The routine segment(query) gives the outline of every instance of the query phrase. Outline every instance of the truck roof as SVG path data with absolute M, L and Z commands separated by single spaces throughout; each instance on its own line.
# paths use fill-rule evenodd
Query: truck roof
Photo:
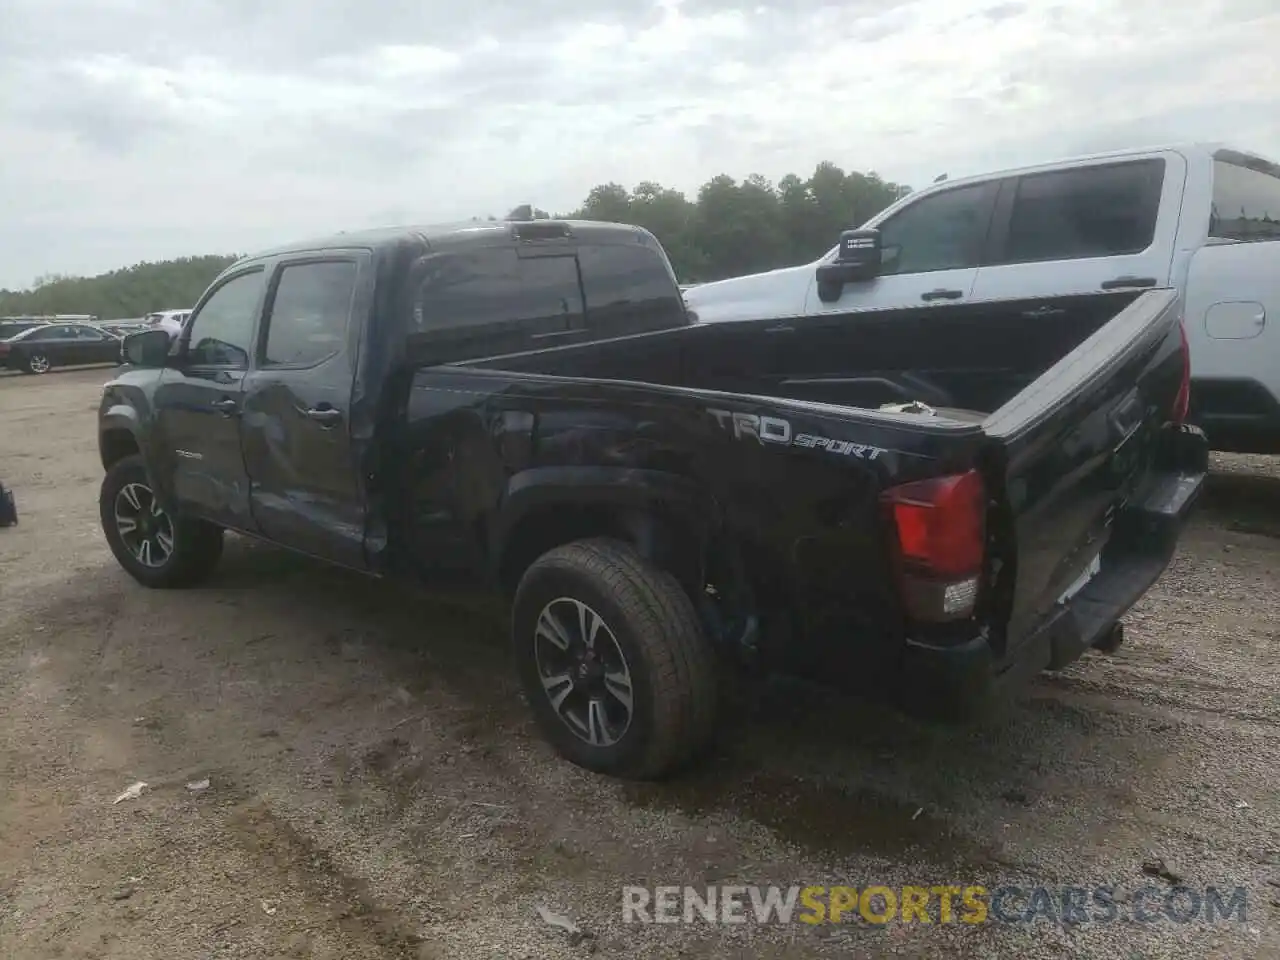
M 1082 163 L 1144 155 L 1162 152 L 1177 152 L 1189 157 L 1198 156 L 1213 156 L 1220 153 L 1238 161 L 1259 162 L 1264 165 L 1271 165 L 1273 160 L 1255 151 L 1244 150 L 1226 142 L 1198 141 L 1183 142 L 1146 144 L 1121 149 L 1085 154 L 1065 156 L 1028 165 L 990 170 L 936 182 L 925 187 L 912 196 L 937 188 L 942 189 L 971 181 L 980 182 L 1067 167 Z
M 547 239 L 558 234 L 596 241 L 657 243 L 647 231 L 637 226 L 581 220 L 541 219 L 528 221 L 467 221 L 422 225 L 384 227 L 337 233 L 286 244 L 253 253 L 241 259 L 237 263 L 283 255 L 316 251 L 359 248 L 375 251 L 394 248 L 408 241 L 456 250 L 460 248 L 489 246 L 531 238 L 531 233 Z
M 962 185 L 1065 169 L 1084 163 L 1143 156 L 1164 152 L 1180 153 L 1189 159 L 1218 157 L 1267 171 L 1280 171 L 1280 165 L 1256 151 L 1246 151 L 1225 142 L 1200 141 L 1175 143 L 1149 144 L 1102 152 L 1063 157 L 1029 165 L 984 171 L 980 173 L 938 180 L 902 197 L 867 221 L 866 226 L 874 227 L 909 203 L 913 203 L 923 196 Z M 834 246 L 823 257 L 830 257 L 834 251 Z

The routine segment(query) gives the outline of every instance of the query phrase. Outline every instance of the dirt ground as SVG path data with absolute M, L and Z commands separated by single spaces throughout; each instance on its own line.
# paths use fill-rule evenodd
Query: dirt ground
M 1091 654 L 1060 676 L 1043 678 L 999 716 L 971 730 L 933 731 L 833 694 L 769 683 L 725 715 L 719 751 L 697 773 L 671 784 L 638 787 L 587 774 L 556 759 L 536 735 L 519 698 L 505 648 L 501 611 L 412 593 L 232 537 L 219 572 L 207 588 L 171 593 L 141 589 L 112 560 L 98 527 L 95 410 L 106 369 L 29 376 L 0 376 L 0 479 L 16 491 L 21 525 L 0 531 L 0 956 L 7 958 L 267 958 L 852 957 L 1280 957 L 1280 580 L 1280 464 L 1266 458 L 1218 458 L 1211 488 L 1170 570 L 1128 620 L 1129 641 L 1114 658 Z M 769 925 L 623 924 L 622 885 L 793 884 L 1115 885 L 1124 891 L 1171 881 L 1144 874 L 1158 858 L 1189 887 L 1248 888 L 1246 920 L 1058 923 Z M 571 917 L 585 934 L 574 938 L 538 917 L 539 905 Z M 111 802 L 135 780 L 149 784 L 139 798 Z

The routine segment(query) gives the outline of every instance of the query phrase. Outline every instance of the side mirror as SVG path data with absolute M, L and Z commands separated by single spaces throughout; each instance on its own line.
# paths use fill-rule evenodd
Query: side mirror
M 122 342 L 121 353 L 123 362 L 140 368 L 160 368 L 165 366 L 170 351 L 171 341 L 168 332 L 162 329 L 152 329 L 127 335 Z
M 845 284 L 869 281 L 879 276 L 882 264 L 881 234 L 878 229 L 845 230 L 841 235 L 839 248 L 835 260 L 817 267 L 818 294 L 822 302 L 833 302 L 839 299 Z

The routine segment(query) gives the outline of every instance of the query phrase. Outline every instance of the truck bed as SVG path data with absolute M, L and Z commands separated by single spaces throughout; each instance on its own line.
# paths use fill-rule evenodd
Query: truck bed
M 472 366 L 549 375 L 650 383 L 877 410 L 887 404 L 919 402 L 933 408 L 951 408 L 964 421 L 997 410 L 1133 303 L 1140 292 L 1119 292 L 1094 295 L 834 314 L 826 316 L 707 324 L 479 361 Z
M 900 670 L 921 650 L 928 663 L 946 662 L 963 642 L 977 675 L 989 679 L 1011 664 L 1062 665 L 1080 654 L 1141 595 L 1168 562 L 1173 541 L 1135 532 L 1185 515 L 1203 467 L 1171 448 L 1188 369 L 1175 293 L 1155 290 L 689 326 L 608 340 L 450 363 L 441 352 L 416 358 L 405 415 L 419 448 L 428 423 L 454 437 L 454 471 L 465 471 L 462 514 L 438 522 L 458 532 L 446 548 L 414 549 L 418 556 L 462 558 L 472 532 L 503 518 L 491 541 L 494 552 L 542 484 L 573 483 L 584 509 L 629 487 L 637 502 L 659 501 L 660 509 L 692 496 L 678 523 L 697 529 L 719 510 L 739 541 L 762 609 L 802 611 L 795 625 L 807 642 L 776 641 L 786 657 L 802 650 L 818 672 Z M 883 515 L 884 491 L 977 472 L 987 496 L 988 562 L 973 623 L 915 622 L 902 631 Z M 1082 577 L 1093 580 L 1070 603 L 1102 603 L 1074 626 L 1049 636 L 1043 631 Z M 880 407 L 919 400 L 945 415 L 921 416 Z M 424 506 L 392 522 L 394 528 L 423 530 Z M 866 639 L 850 647 L 850 630 Z

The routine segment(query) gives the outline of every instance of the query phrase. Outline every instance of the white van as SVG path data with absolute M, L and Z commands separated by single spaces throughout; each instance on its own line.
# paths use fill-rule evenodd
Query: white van
M 867 236 L 850 231 L 851 250 L 870 242 L 879 248 L 871 274 L 849 271 L 847 280 L 818 284 L 818 268 L 842 263 L 840 245 L 812 264 L 698 285 L 685 292 L 685 300 L 700 322 L 713 322 L 779 316 L 813 316 L 850 310 L 1164 286 L 1176 287 L 1182 293 L 1192 360 L 1192 418 L 1204 427 L 1215 450 L 1280 454 L 1280 164 L 1224 145 L 1201 143 L 1108 153 L 934 184 L 895 203 L 866 224 Z M 1029 322 L 1053 323 L 1052 313 L 1032 313 Z

